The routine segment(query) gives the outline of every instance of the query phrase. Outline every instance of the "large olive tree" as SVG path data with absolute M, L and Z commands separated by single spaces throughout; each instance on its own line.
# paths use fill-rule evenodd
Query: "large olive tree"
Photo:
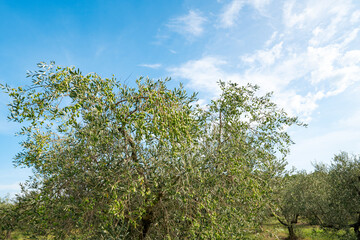
M 24 140 L 21 144 L 24 149 L 15 157 L 15 163 L 20 166 L 32 167 L 35 175 L 24 185 L 22 195 L 18 197 L 17 204 L 24 232 L 55 236 L 62 239 L 72 238 L 83 239 L 229 239 L 240 238 L 260 222 L 271 195 L 273 184 L 282 173 L 290 139 L 284 128 L 295 123 L 300 124 L 296 118 L 289 117 L 270 100 L 272 95 L 258 96 L 256 85 L 240 86 L 233 83 L 227 84 L 220 82 L 221 96 L 204 108 L 195 105 L 196 95 L 189 96 L 183 88 L 167 89 L 166 80 L 155 81 L 140 78 L 134 87 L 123 85 L 114 78 L 104 79 L 96 74 L 84 75 L 73 67 L 57 67 L 40 63 L 37 71 L 28 73 L 32 83 L 25 87 L 2 86 L 11 98 L 9 119 L 24 125 L 20 132 Z

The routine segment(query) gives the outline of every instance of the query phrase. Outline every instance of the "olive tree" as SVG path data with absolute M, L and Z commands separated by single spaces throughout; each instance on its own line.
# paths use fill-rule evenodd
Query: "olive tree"
M 182 87 L 171 89 L 167 88 L 168 79 L 156 81 L 140 78 L 134 87 L 123 85 L 113 77 L 104 79 L 96 74 L 84 75 L 73 67 L 58 67 L 40 63 L 39 70 L 29 73 L 31 85 L 13 88 L 6 85 L 2 87 L 12 98 L 9 119 L 24 125 L 19 134 L 23 136 L 22 151 L 14 158 L 17 165 L 33 168 L 34 175 L 24 186 L 22 195 L 18 197 L 18 207 L 27 232 L 35 231 L 44 235 L 51 235 L 63 239 L 72 238 L 85 239 L 230 239 L 241 237 L 260 222 L 272 192 L 272 184 L 282 173 L 291 140 L 284 128 L 295 123 L 301 125 L 296 118 L 289 117 L 271 101 L 271 93 L 258 97 L 258 87 L 253 85 L 241 86 L 234 83 L 226 84 L 220 81 L 221 96 L 204 108 L 196 106 L 196 94 L 190 96 Z
M 298 173 L 284 176 L 283 181 L 283 185 L 281 185 L 276 196 L 277 207 L 274 213 L 277 219 L 281 224 L 287 228 L 289 236 L 288 239 L 291 240 L 297 239 L 295 232 L 294 226 L 298 221 L 299 217 L 303 217 L 306 216 L 306 203 L 307 199 L 306 197 L 308 189 L 307 186 L 307 176 L 306 172 L 302 172 Z
M 352 156 L 345 152 L 342 152 L 334 156 L 332 163 L 328 166 L 324 165 L 318 165 L 317 169 L 319 169 L 318 174 L 322 182 L 319 193 L 323 195 L 318 198 L 322 202 L 321 206 L 317 206 L 313 211 L 322 227 L 337 229 L 344 229 L 353 228 L 355 234 L 358 240 L 360 237 L 360 204 L 359 206 L 360 198 L 360 157 L 354 155 Z
M 16 228 L 17 223 L 16 222 L 16 213 L 14 210 L 15 206 L 14 205 L 9 199 L 9 197 L 4 197 L 6 198 L 0 198 L 0 239 L 11 239 L 11 235 L 12 231 Z
M 305 210 L 302 215 L 305 219 L 310 225 L 319 225 L 324 226 L 322 219 L 318 216 L 324 216 L 328 215 L 329 210 L 326 206 L 330 205 L 330 185 L 328 180 L 328 176 L 327 167 L 325 164 L 314 164 L 315 169 L 314 171 L 306 175 L 304 183 L 304 202 L 303 200 Z

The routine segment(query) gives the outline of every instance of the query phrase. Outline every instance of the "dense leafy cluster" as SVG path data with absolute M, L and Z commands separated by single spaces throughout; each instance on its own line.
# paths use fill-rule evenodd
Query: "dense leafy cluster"
M 196 95 L 189 96 L 183 88 L 168 89 L 166 85 L 169 79 L 156 81 L 140 78 L 134 87 L 123 85 L 114 78 L 104 79 L 95 74 L 84 75 L 74 68 L 62 67 L 40 63 L 38 71 L 28 73 L 32 81 L 31 86 L 14 88 L 2 86 L 12 99 L 9 120 L 25 124 L 19 133 L 25 140 L 21 143 L 23 150 L 15 158 L 16 165 L 31 167 L 35 174 L 23 187 L 22 193 L 16 200 L 16 207 L 18 227 L 22 232 L 65 239 L 237 239 L 254 229 L 263 219 L 272 198 L 273 188 L 283 173 L 288 146 L 292 143 L 285 129 L 292 124 L 300 124 L 296 118 L 289 117 L 270 100 L 272 95 L 258 96 L 256 85 L 240 86 L 234 83 L 220 83 L 222 95 L 205 107 L 196 106 Z

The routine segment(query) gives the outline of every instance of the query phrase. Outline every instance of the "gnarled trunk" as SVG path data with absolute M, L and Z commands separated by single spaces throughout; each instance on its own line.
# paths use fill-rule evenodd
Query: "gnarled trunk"
M 289 235 L 288 240 L 296 240 L 297 238 L 297 237 L 294 230 L 294 224 L 296 224 L 297 223 L 298 215 L 295 215 L 293 219 L 290 221 L 283 222 L 285 221 L 283 221 L 279 218 L 277 218 L 280 223 L 286 227 L 287 227 Z
M 146 215 L 142 218 L 141 222 L 142 228 L 142 239 L 145 239 L 149 229 L 152 223 L 153 219 L 152 220 L 153 216 L 153 212 L 151 211 L 152 210 L 148 211 Z

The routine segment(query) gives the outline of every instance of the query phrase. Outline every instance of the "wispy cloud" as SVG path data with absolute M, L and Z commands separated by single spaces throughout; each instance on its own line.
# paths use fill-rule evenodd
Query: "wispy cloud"
M 286 1 L 283 7 L 283 21 L 285 26 L 289 28 L 312 28 L 319 25 L 329 25 L 327 24 L 334 25 L 339 23 L 342 21 L 343 17 L 347 16 L 348 12 L 351 11 L 352 5 L 351 0 L 343 0 L 341 1 L 333 0 L 301 1 L 292 0 L 290 1 Z
M 249 5 L 250 4 L 256 9 L 261 12 L 264 8 L 270 4 L 271 0 L 248 0 Z
M 97 47 L 95 53 L 95 57 L 99 57 L 103 54 L 106 49 L 106 47 L 102 45 L 101 45 Z
M 235 0 L 226 6 L 223 12 L 220 17 L 220 21 L 223 27 L 230 27 L 234 25 L 236 19 L 238 18 L 240 11 L 245 3 L 243 0 Z
M 220 25 L 225 28 L 234 26 L 240 15 L 240 12 L 245 5 L 250 5 L 256 9 L 260 12 L 263 12 L 265 6 L 269 4 L 271 0 L 232 0 L 231 3 L 227 4 L 224 8 L 220 15 Z
M 153 69 L 157 69 L 161 67 L 163 65 L 161 64 L 158 63 L 154 64 L 139 64 L 139 66 Z
M 182 64 L 177 67 L 168 68 L 168 70 L 173 77 L 177 77 L 188 80 L 188 87 L 195 89 L 201 89 L 202 91 L 206 91 L 211 94 L 215 94 L 218 92 L 217 81 L 221 79 L 226 81 L 230 75 L 220 68 L 228 62 L 218 58 L 212 56 L 208 56 L 200 59 L 195 60 L 191 60 Z
M 278 59 L 279 59 L 282 52 L 282 48 L 283 42 L 279 42 L 271 48 L 269 49 L 264 49 L 258 50 L 254 53 L 256 54 L 245 55 L 241 57 L 243 61 L 244 62 L 248 64 L 255 64 L 257 61 L 260 65 L 265 66 L 272 65 Z
M 190 10 L 189 13 L 183 16 L 178 17 L 171 19 L 169 23 L 167 25 L 169 29 L 187 37 L 198 37 L 202 35 L 204 31 L 204 24 L 207 20 L 202 14 L 200 11 Z

